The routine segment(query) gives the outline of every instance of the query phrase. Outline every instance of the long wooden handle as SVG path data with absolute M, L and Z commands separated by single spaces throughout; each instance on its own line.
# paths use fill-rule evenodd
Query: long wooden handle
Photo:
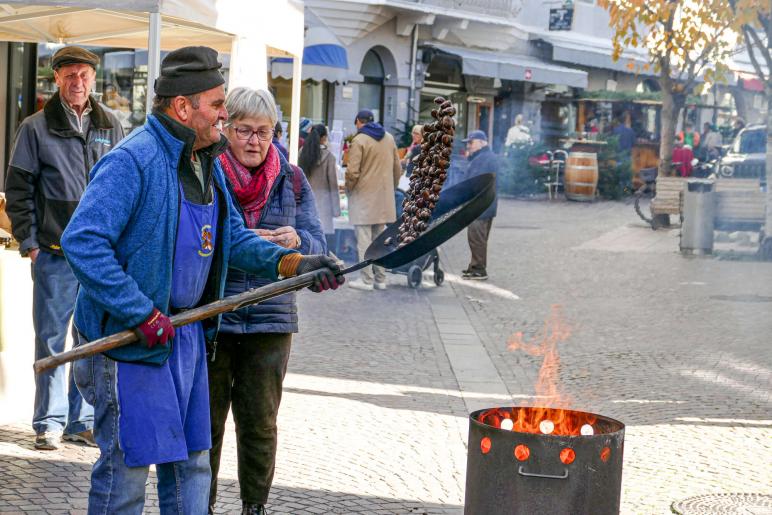
M 237 310 L 248 305 L 255 304 L 280 295 L 305 288 L 313 285 L 315 272 L 311 272 L 279 281 L 207 304 L 196 308 L 184 311 L 170 318 L 174 328 L 209 318 L 223 313 Z M 34 363 L 33 367 L 36 374 L 63 364 L 126 345 L 132 343 L 137 340 L 136 334 L 131 330 L 125 330 L 61 353 L 39 360 Z M 341 274 L 346 274 L 362 268 L 371 262 L 364 261 L 343 270 Z

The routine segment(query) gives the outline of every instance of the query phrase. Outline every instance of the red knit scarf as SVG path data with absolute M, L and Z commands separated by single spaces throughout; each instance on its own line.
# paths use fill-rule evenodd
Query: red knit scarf
M 246 219 L 247 228 L 256 228 L 260 219 L 261 212 L 267 201 L 273 184 L 280 172 L 281 166 L 278 150 L 271 143 L 266 157 L 259 166 L 251 170 L 239 162 L 228 148 L 219 158 L 225 174 L 232 186 Z

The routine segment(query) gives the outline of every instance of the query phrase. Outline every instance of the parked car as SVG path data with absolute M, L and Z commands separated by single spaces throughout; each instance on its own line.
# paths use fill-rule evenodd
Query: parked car
M 718 163 L 718 174 L 723 177 L 746 178 L 758 178 L 762 187 L 766 186 L 766 161 L 767 127 L 763 125 L 751 125 L 740 131 L 726 153 Z

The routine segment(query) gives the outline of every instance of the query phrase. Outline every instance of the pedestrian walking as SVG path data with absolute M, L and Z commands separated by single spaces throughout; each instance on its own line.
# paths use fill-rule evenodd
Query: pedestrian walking
M 487 280 L 487 246 L 493 219 L 496 215 L 497 209 L 497 197 L 481 216 L 467 227 L 468 242 L 471 253 L 471 258 L 467 269 L 462 271 L 462 278 L 473 280 Z M 482 130 L 476 130 L 469 133 L 468 137 L 462 141 L 466 144 L 467 156 L 469 163 L 466 175 L 467 178 L 489 173 L 498 174 L 498 156 L 493 153 L 488 145 L 487 135 Z
M 209 368 L 212 444 L 210 459 L 212 478 L 209 496 L 209 512 L 213 513 L 217 492 L 217 480 L 226 421 L 231 410 L 236 426 L 238 473 L 243 515 L 263 515 L 273 479 L 277 441 L 277 417 L 293 334 L 299 330 L 295 293 L 289 293 L 223 316 L 216 354 L 210 359 Z M 225 133 L 230 142 L 230 148 L 218 158 L 247 226 L 262 237 L 286 248 L 297 249 L 303 254 L 325 254 L 327 249 L 311 188 L 300 169 L 289 164 L 271 142 L 272 127 L 276 124 L 277 111 L 274 99 L 268 91 L 241 87 L 229 92 L 225 105 L 230 117 Z M 225 291 L 227 295 L 235 295 L 266 284 L 271 280 L 229 267 Z M 304 153 L 314 135 L 312 131 L 303 148 Z
M 721 134 L 717 132 L 711 122 L 705 122 L 703 125 L 703 132 L 701 136 L 700 157 L 705 161 L 709 161 L 720 157 L 720 150 L 722 143 L 722 139 Z
M 354 119 L 357 132 L 351 143 L 348 153 L 348 164 L 345 177 L 350 222 L 355 226 L 358 256 L 362 261 L 366 250 L 372 242 L 385 228 L 385 224 L 396 221 L 395 189 L 402 174 L 398 152 L 394 139 L 380 124 L 374 121 L 373 113 L 368 110 L 361 110 Z M 384 268 L 373 265 L 361 270 L 359 279 L 350 282 L 351 287 L 362 290 L 386 289 L 386 280 Z
M 336 288 L 338 267 L 327 256 L 305 256 L 249 232 L 230 198 L 218 157 L 228 142 L 219 130 L 227 115 L 222 77 L 216 51 L 206 47 L 186 47 L 170 52 L 164 59 L 154 89 L 153 111 L 144 123 L 94 167 L 82 199 L 62 237 L 63 250 L 80 284 L 74 318 L 80 344 L 127 329 L 134 329 L 140 341 L 75 362 L 74 373 L 79 389 L 95 408 L 94 435 L 101 453 L 92 470 L 88 513 L 142 513 L 149 465 L 156 464 L 161 513 L 203 514 L 207 510 L 211 477 L 208 451 L 211 445 L 206 352 L 216 358 L 219 317 L 174 329 L 168 316 L 222 298 L 229 265 L 270 280 L 316 271 L 315 289 Z
M 406 177 L 411 177 L 414 166 L 413 159 L 420 154 L 421 146 L 423 139 L 423 125 L 417 124 L 413 126 L 411 134 L 412 140 L 401 163 L 405 170 Z
M 337 167 L 335 158 L 327 148 L 328 134 L 326 127 L 321 123 L 313 126 L 300 153 L 298 164 L 303 170 L 313 190 L 318 214 L 325 235 L 329 238 L 335 233 L 333 219 L 341 214 L 340 203 L 340 196 L 337 175 Z
M 19 127 L 10 159 L 6 184 L 7 212 L 12 222 L 14 236 L 20 243 L 20 254 L 31 259 L 33 286 L 33 326 L 35 333 L 35 361 L 64 351 L 67 329 L 74 309 L 78 284 L 62 252 L 61 236 L 85 189 L 89 171 L 95 163 L 123 138 L 123 129 L 115 115 L 102 108 L 90 93 L 96 81 L 96 68 L 100 57 L 76 45 L 58 49 L 51 59 L 58 90 L 40 111 L 25 119 Z M 61 366 L 37 375 L 32 426 L 35 432 L 35 449 L 52 450 L 59 448 L 61 439 L 95 445 L 92 433 L 93 409 L 83 399 L 75 385 L 72 375 L 65 377 L 65 368 Z
M 678 133 L 677 137 L 683 146 L 687 146 L 693 150 L 698 148 L 700 144 L 700 134 L 694 130 L 694 124 L 691 122 L 686 122 L 685 126 L 685 130 Z
M 629 117 L 625 118 L 623 117 L 618 120 L 617 125 L 612 129 L 612 134 L 618 138 L 618 151 L 625 157 L 629 159 L 636 140 L 635 131 L 629 126 Z
M 282 156 L 284 156 L 285 160 L 289 161 L 289 156 L 288 151 L 285 146 L 281 143 L 283 132 L 283 128 L 280 121 L 277 121 L 275 125 L 274 130 L 272 142 Z
M 505 147 L 529 145 L 533 143 L 533 140 L 528 126 L 524 124 L 523 115 L 518 113 L 515 118 L 513 126 L 508 130 L 505 142 Z
M 691 146 L 683 144 L 683 141 L 679 138 L 677 138 L 674 143 L 674 148 L 672 156 L 672 163 L 677 173 L 682 177 L 687 177 L 691 176 L 693 169 L 692 160 L 694 159 L 694 155 Z

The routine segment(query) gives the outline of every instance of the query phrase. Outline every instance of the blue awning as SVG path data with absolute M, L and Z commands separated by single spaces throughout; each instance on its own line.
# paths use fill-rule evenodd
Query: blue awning
M 302 64 L 302 80 L 310 79 L 317 81 L 341 82 L 346 80 L 348 73 L 348 61 L 346 48 L 340 43 L 332 32 L 323 25 L 317 25 L 309 28 L 306 33 Z M 292 77 L 292 58 L 273 58 L 271 62 L 271 75 L 288 79 Z
M 319 45 L 305 46 L 303 56 L 303 66 L 307 65 L 326 66 L 336 68 L 348 69 L 347 50 L 341 46 L 332 44 L 317 44 Z M 292 63 L 292 58 L 275 58 L 272 62 L 287 63 Z

